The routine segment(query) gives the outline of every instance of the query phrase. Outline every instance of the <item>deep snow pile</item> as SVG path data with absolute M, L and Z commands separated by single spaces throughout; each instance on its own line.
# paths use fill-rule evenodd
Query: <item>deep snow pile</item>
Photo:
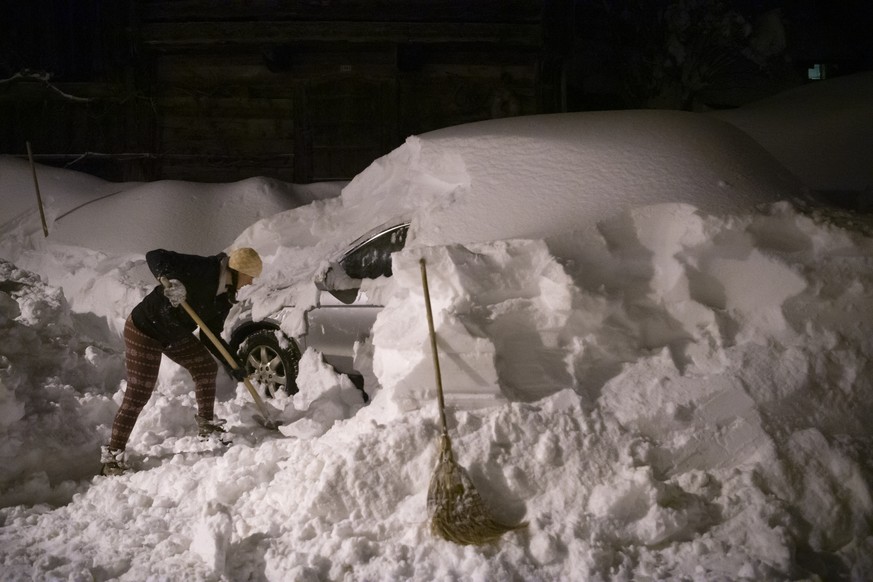
M 394 276 L 364 288 L 387 299 L 363 356 L 372 359 L 371 404 L 364 406 L 348 378 L 338 376 L 311 350 L 304 354 L 298 379 L 301 393 L 272 402 L 283 431 L 269 434 L 251 421 L 254 408 L 244 389 L 222 376 L 216 413 L 228 419 L 236 444 L 223 451 L 195 440 L 190 379 L 166 362 L 155 393 L 131 438 L 129 450 L 136 473 L 118 478 L 82 478 L 97 469 L 97 445 L 105 440 L 123 389 L 120 347 L 110 332 L 146 290 L 140 254 L 109 258 L 96 251 L 20 237 L 14 263 L 0 261 L 0 388 L 3 474 L 0 495 L 0 579 L 392 580 L 849 579 L 873 579 L 872 461 L 873 243 L 868 217 L 795 205 L 796 183 L 767 156 L 715 157 L 707 174 L 676 142 L 645 139 L 666 117 L 613 126 L 640 147 L 628 149 L 641 164 L 660 142 L 651 192 L 620 208 L 595 196 L 609 176 L 585 174 L 573 163 L 553 167 L 543 182 L 585 190 L 591 209 L 572 224 L 580 228 L 497 241 L 477 230 L 452 243 L 440 216 L 455 216 L 452 201 L 475 215 L 477 193 L 496 194 L 502 154 L 530 147 L 508 131 L 503 148 L 496 132 L 463 140 L 445 133 L 413 139 L 350 183 L 340 198 L 323 200 L 258 221 L 236 240 L 256 243 L 268 259 L 263 286 L 249 295 L 267 302 L 269 292 L 306 293 L 303 282 L 282 290 L 279 273 L 315 274 L 328 255 L 365 229 L 400 215 L 413 221 L 408 249 L 394 255 Z M 530 524 L 489 547 L 465 548 L 432 537 L 428 528 L 424 497 L 437 452 L 438 418 L 419 267 L 426 257 L 455 453 L 496 515 Z M 512 229 L 545 227 L 507 203 L 505 222 Z M 616 180 L 632 189 L 639 180 L 630 163 L 615 161 Z M 60 291 L 61 265 L 88 283 Z M 555 157 L 566 154 L 566 136 L 556 124 Z M 533 176 L 518 180 L 517 194 L 536 183 Z M 597 120 L 591 140 L 606 139 Z
M 780 200 L 802 198 L 806 193 L 804 186 L 753 139 L 728 123 L 693 113 L 668 111 L 631 111 L 543 115 L 473 123 L 408 138 L 404 144 L 369 166 L 349 183 L 340 197 L 280 213 L 252 225 L 237 237 L 233 246 L 254 246 L 266 259 L 265 271 L 250 296 L 255 320 L 268 317 L 284 305 L 296 306 L 282 318 L 282 330 L 291 337 L 305 332 L 304 312 L 318 297 L 313 281 L 355 238 L 383 226 L 410 222 L 407 247 L 476 243 L 520 238 L 547 240 L 556 258 L 570 260 L 601 243 L 600 222 L 633 207 L 664 203 L 689 203 L 703 212 L 733 212 Z M 365 284 L 368 294 L 381 294 L 379 281 Z M 569 241 L 561 237 L 568 232 L 574 233 Z
M 873 152 L 873 109 L 869 106 L 873 98 L 873 70 L 852 75 L 830 79 L 825 84 L 811 83 L 737 109 L 712 112 L 711 116 L 728 121 L 753 137 L 809 187 L 817 190 L 866 192 L 866 207 L 873 207 L 873 165 L 869 161 L 869 156 L 851 154 L 851 152 Z
M 58 491 L 52 491 L 51 484 L 90 476 L 93 453 L 87 449 L 94 445 L 94 416 L 81 414 L 83 400 L 90 401 L 89 392 L 104 392 L 110 387 L 115 388 L 123 367 L 111 350 L 76 331 L 71 313 L 61 290 L 47 285 L 35 274 L 23 271 L 0 258 L 0 329 L 3 345 L 0 355 L 0 427 L 3 437 L 0 441 L 0 483 L 4 484 L 2 497 L 4 502 L 63 501 L 70 495 L 69 482 Z M 46 459 L 65 458 L 63 463 L 46 463 Z
M 89 175 L 46 166 L 39 166 L 37 181 L 53 243 L 85 247 L 111 255 L 142 254 L 141 244 L 154 249 L 162 245 L 188 253 L 211 254 L 231 243 L 236 234 L 252 223 L 276 213 L 320 199 L 337 196 L 344 182 L 330 182 L 308 185 L 296 185 L 262 177 L 252 178 L 229 184 L 206 184 L 178 181 L 112 183 Z M 40 222 L 33 220 L 37 204 L 34 180 L 28 161 L 0 155 L 0 182 L 4 191 L 0 201 L 0 221 L 4 234 L 0 249 L 7 258 L 33 246 L 40 247 L 38 237 L 43 236 Z
M 79 343 L 51 353 L 56 337 L 70 337 L 59 291 L 43 285 L 3 292 L 4 337 L 24 339 L 46 356 L 44 375 L 71 379 L 70 387 L 35 375 L 42 397 L 16 366 L 30 358 L 10 353 L 3 373 L 4 409 L 20 412 L 4 418 L 4 464 L 29 475 L 5 490 L 3 517 L 4 578 L 164 578 L 285 579 L 486 579 L 567 580 L 657 577 L 785 579 L 817 572 L 863 579 L 871 574 L 870 418 L 870 328 L 873 239 L 800 213 L 783 204 L 763 213 L 732 217 L 703 217 L 680 205 L 642 208 L 625 217 L 636 236 L 614 236 L 608 241 L 615 271 L 603 274 L 599 293 L 580 288 L 540 242 L 524 241 L 406 251 L 395 257 L 395 281 L 398 287 L 375 331 L 377 373 L 383 384 L 373 403 L 362 409 L 353 387 L 308 352 L 301 366 L 302 393 L 282 403 L 293 439 L 267 435 L 246 417 L 254 410 L 244 394 L 224 391 L 218 411 L 231 419 L 238 443 L 223 453 L 201 446 L 192 436 L 194 403 L 182 372 L 169 366 L 131 441 L 132 461 L 142 469 L 129 477 L 60 483 L 21 461 L 20 451 L 36 450 L 45 470 L 67 469 L 66 479 L 80 479 L 91 438 L 76 440 L 89 423 L 104 437 L 111 421 L 113 392 L 94 379 L 79 380 L 58 368 L 96 372 L 112 369 L 78 358 Z M 434 539 L 427 530 L 424 495 L 434 462 L 438 429 L 418 266 L 421 254 L 427 258 L 449 392 L 494 373 L 507 403 L 492 408 L 450 412 L 456 452 L 497 515 L 530 520 L 530 526 L 491 548 L 468 550 Z M 474 347 L 487 364 L 474 371 L 454 369 L 452 351 Z M 58 410 L 20 413 L 45 399 L 58 401 Z M 59 501 L 74 493 L 71 503 L 56 509 L 30 503 Z M 29 310 L 26 318 L 16 316 L 18 303 L 53 307 Z M 34 278 L 6 269 L 3 276 L 28 282 Z M 34 439 L 13 451 L 9 443 L 28 436 Z

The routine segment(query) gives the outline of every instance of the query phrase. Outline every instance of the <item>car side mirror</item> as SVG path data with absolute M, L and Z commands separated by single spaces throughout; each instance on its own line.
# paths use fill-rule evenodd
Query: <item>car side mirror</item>
M 357 297 L 361 282 L 346 275 L 340 266 L 336 264 L 332 264 L 324 273 L 316 278 L 315 283 L 316 288 L 322 291 L 329 293 L 338 300 L 345 304 L 350 304 L 354 302 Z
M 328 279 L 330 274 L 333 269 L 333 265 L 325 271 L 317 276 L 314 282 L 317 289 L 324 291 L 329 291 Z
M 352 304 L 357 299 L 358 295 L 358 289 L 349 289 L 345 290 L 332 290 L 328 291 L 331 295 L 339 301 L 344 304 Z
M 316 278 L 315 283 L 317 289 L 324 291 L 332 292 L 350 290 L 357 291 L 360 287 L 362 281 L 348 276 L 339 264 L 333 262 L 326 271 Z

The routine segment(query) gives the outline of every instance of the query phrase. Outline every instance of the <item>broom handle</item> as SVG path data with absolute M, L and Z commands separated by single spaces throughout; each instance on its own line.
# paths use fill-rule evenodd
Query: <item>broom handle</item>
M 225 359 L 232 369 L 237 370 L 239 366 L 236 360 L 228 351 L 221 342 L 186 301 L 182 300 L 180 304 L 187 313 L 199 327 L 202 333 L 206 335 Z M 262 400 L 250 382 L 247 376 L 243 382 L 256 404 L 260 413 L 264 418 L 266 422 L 272 422 L 269 414 Z M 168 278 L 162 276 L 159 279 L 160 283 L 166 288 L 169 284 Z
M 439 410 L 443 433 L 445 436 L 447 433 L 447 424 L 445 412 L 445 406 L 442 383 L 434 324 L 430 299 L 425 258 L 420 258 L 420 265 L 421 273 L 427 316 L 436 382 L 438 396 Z

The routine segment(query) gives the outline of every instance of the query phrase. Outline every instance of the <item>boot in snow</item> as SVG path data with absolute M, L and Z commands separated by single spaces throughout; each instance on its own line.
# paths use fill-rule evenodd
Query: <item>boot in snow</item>
M 227 420 L 217 418 L 207 419 L 199 415 L 194 415 L 198 425 L 198 433 L 201 441 L 215 441 L 224 445 L 230 445 L 232 441 L 231 435 L 223 427 Z
M 125 462 L 125 453 L 123 449 L 112 449 L 107 444 L 101 447 L 101 458 L 102 468 L 100 474 L 104 476 L 115 476 L 125 474 L 129 469 Z

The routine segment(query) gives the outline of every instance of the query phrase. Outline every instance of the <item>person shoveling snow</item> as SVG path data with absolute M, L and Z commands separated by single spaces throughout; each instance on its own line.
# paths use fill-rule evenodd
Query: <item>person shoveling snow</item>
M 150 271 L 168 284 L 159 285 L 133 309 L 125 324 L 124 333 L 127 386 L 122 403 L 115 417 L 109 444 L 101 447 L 101 475 L 117 475 L 126 472 L 125 451 L 127 442 L 141 411 L 151 396 L 157 381 L 162 355 L 166 356 L 187 370 L 193 377 L 198 411 L 196 415 L 199 436 L 204 439 L 216 439 L 225 444 L 230 442 L 222 421 L 214 417 L 215 388 L 218 367 L 210 352 L 219 348 L 203 333 L 210 329 L 217 338 L 235 300 L 236 292 L 252 282 L 262 272 L 262 260 L 255 250 L 245 247 L 233 250 L 229 255 L 222 253 L 207 257 L 188 255 L 160 249 L 147 252 L 146 258 Z M 199 341 L 192 334 L 198 323 L 182 308 L 189 305 L 205 322 Z M 234 366 L 228 369 L 235 380 L 244 381 L 245 373 L 242 367 Z

